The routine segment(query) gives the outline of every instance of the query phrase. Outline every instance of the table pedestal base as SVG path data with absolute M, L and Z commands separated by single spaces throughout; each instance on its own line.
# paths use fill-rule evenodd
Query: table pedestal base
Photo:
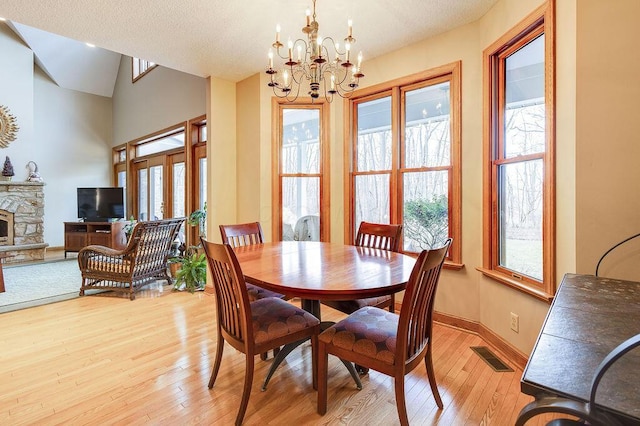
M 288 355 L 291 351 L 309 339 L 305 339 L 291 343 L 290 343 L 282 347 L 274 358 L 261 389 L 262 391 L 266 390 L 269 381 L 275 371 L 281 363 Z M 310 300 L 302 299 L 301 304 L 303 309 L 320 319 L 320 303 L 316 300 Z M 341 359 L 341 361 L 345 366 L 354 380 L 358 390 L 362 390 L 362 384 L 359 378 L 359 375 L 353 363 Z M 323 331 L 335 323 L 332 322 L 321 322 L 321 331 Z

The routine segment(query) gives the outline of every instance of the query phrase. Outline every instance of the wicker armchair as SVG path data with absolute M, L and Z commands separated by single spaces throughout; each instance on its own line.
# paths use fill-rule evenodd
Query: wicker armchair
M 127 294 L 131 300 L 135 300 L 135 292 L 144 286 L 159 279 L 170 280 L 167 271 L 167 263 L 172 243 L 175 239 L 185 218 L 178 218 L 164 220 L 140 222 L 134 227 L 127 246 L 124 250 L 115 250 L 108 247 L 93 245 L 82 248 L 77 256 L 82 277 L 80 296 L 84 295 L 86 290 L 95 289 L 110 290 Z

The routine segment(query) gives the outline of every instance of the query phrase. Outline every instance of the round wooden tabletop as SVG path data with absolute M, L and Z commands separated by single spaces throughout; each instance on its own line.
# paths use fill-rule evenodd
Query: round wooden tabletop
M 238 247 L 234 249 L 247 281 L 272 291 L 303 299 L 322 300 L 346 300 L 380 296 L 395 293 L 404 289 L 408 281 L 416 258 L 398 253 L 375 249 L 323 242 L 315 242 L 283 241 Z

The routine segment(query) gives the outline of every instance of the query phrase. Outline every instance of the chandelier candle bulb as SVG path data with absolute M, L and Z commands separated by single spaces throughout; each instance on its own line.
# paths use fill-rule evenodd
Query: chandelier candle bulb
M 357 69 L 360 70 L 361 65 L 363 57 L 361 50 L 358 55 L 357 61 L 358 59 L 357 65 Z
M 272 69 L 273 67 L 273 51 L 270 49 L 268 53 L 269 65 L 269 69 Z
M 279 24 L 277 24 L 276 29 L 276 44 L 280 43 L 279 42 L 279 40 L 281 28 Z
M 318 53 L 317 53 L 320 58 L 322 55 L 322 38 L 318 36 L 317 41 Z
M 346 43 L 345 45 L 346 53 L 346 63 L 349 63 L 350 57 L 350 51 L 351 45 L 350 43 Z
M 348 21 L 348 38 L 352 38 L 352 21 L 350 18 Z
M 308 27 L 310 24 L 310 17 L 311 13 L 310 9 L 306 9 L 306 26 Z
M 292 52 L 293 44 L 290 38 L 288 41 L 288 50 L 289 60 L 291 63 L 292 59 Z
M 301 55 L 302 47 L 303 46 L 299 45 L 297 47 L 298 55 L 298 59 L 297 57 L 299 64 L 301 61 Z
M 333 92 L 335 89 L 335 75 L 333 74 L 331 74 L 331 85 L 330 87 Z

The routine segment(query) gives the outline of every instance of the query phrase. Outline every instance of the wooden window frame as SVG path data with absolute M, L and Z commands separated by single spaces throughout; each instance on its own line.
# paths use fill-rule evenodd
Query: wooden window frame
M 354 203 L 355 179 L 356 175 L 377 174 L 381 172 L 354 172 L 356 162 L 357 116 L 357 104 L 391 95 L 392 111 L 391 129 L 392 133 L 392 161 L 390 173 L 390 223 L 403 223 L 402 176 L 405 171 L 416 171 L 404 168 L 403 152 L 404 124 L 404 109 L 402 105 L 406 91 L 420 87 L 424 87 L 448 81 L 450 85 L 451 165 L 447 167 L 449 171 L 449 236 L 454 238 L 444 266 L 449 269 L 460 269 L 464 266 L 462 262 L 462 231 L 461 227 L 462 209 L 461 184 L 461 62 L 458 61 L 357 91 L 345 102 L 345 192 L 345 205 L 349 212 L 345 221 L 345 243 L 353 244 L 356 231 L 359 224 L 355 224 L 355 208 Z
M 206 116 L 204 115 L 190 120 L 187 125 L 187 143 L 190 149 L 186 150 L 187 156 L 186 162 L 191 171 L 187 173 L 187 193 L 186 195 L 187 215 L 200 208 L 202 201 L 200 199 L 199 176 L 201 172 L 199 159 L 207 157 L 206 150 L 207 141 L 201 138 L 201 128 L 207 126 Z M 187 241 L 188 245 L 200 245 L 198 228 L 194 226 L 190 226 L 187 232 Z M 207 128 L 207 138 L 209 133 Z
M 132 83 L 134 83 L 144 76 L 157 67 L 157 64 L 137 57 L 132 57 L 131 59 L 132 79 Z M 145 65 L 145 63 L 149 63 L 151 65 Z M 143 67 L 144 69 L 140 71 Z
M 483 141 L 484 163 L 483 190 L 483 266 L 477 269 L 486 276 L 515 289 L 547 302 L 551 301 L 556 290 L 555 277 L 555 98 L 555 0 L 549 0 L 537 9 L 486 49 L 483 53 L 484 121 Z M 502 127 L 505 106 L 503 98 L 504 76 L 500 71 L 506 57 L 543 33 L 545 37 L 545 116 L 546 125 L 545 142 L 546 150 L 542 155 L 544 175 L 543 186 L 543 234 L 542 238 L 543 262 L 542 280 L 539 281 L 499 266 L 499 239 L 498 188 L 497 165 L 506 163 L 500 156 L 504 142 Z M 532 156 L 522 156 L 521 161 L 525 160 Z
M 320 217 L 320 241 L 329 241 L 330 231 L 330 200 L 329 159 L 329 127 L 330 117 L 329 104 L 324 100 L 313 100 L 309 98 L 300 98 L 294 103 L 290 103 L 283 99 L 273 98 L 272 103 L 272 127 L 273 131 L 272 148 L 272 167 L 274 171 L 272 182 L 272 241 L 281 241 L 282 231 L 282 177 L 320 177 L 319 195 Z M 283 174 L 281 161 L 283 110 L 288 108 L 311 109 L 319 109 L 320 115 L 320 161 L 319 174 Z

